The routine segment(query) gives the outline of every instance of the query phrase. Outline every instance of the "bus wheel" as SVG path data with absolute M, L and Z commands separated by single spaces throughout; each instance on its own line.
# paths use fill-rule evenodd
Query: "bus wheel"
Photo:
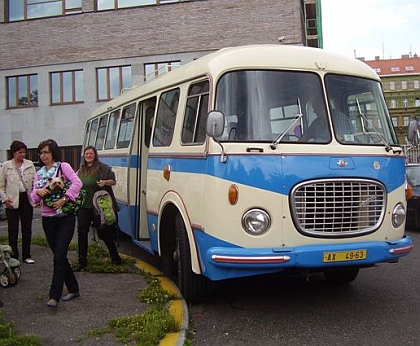
M 327 281 L 332 283 L 335 284 L 347 284 L 355 280 L 359 272 L 359 268 L 357 267 L 342 267 L 338 268 L 332 268 L 324 271 L 324 275 Z
M 208 292 L 209 280 L 204 276 L 195 274 L 192 270 L 191 259 L 191 253 L 186 229 L 183 221 L 181 215 L 178 214 L 176 218 L 177 248 L 175 258 L 177 260 L 178 276 L 178 286 L 184 299 L 190 303 L 198 303 L 204 300 Z

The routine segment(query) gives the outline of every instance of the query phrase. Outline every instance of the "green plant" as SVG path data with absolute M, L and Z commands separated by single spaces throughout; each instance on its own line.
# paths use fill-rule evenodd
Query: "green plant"
M 0 307 L 0 346 L 40 346 L 40 339 L 38 335 L 28 334 L 20 335 L 15 329 L 14 323 L 6 321 L 4 318 L 2 309 Z

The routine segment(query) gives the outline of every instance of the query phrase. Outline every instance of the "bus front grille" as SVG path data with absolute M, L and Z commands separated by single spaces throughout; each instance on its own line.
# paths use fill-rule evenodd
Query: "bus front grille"
M 308 236 L 329 238 L 358 236 L 374 232 L 379 226 L 384 218 L 386 203 L 386 191 L 384 186 L 376 181 L 361 179 L 343 179 L 337 180 L 325 179 L 304 182 L 293 188 L 291 195 L 291 209 L 293 220 L 299 232 Z

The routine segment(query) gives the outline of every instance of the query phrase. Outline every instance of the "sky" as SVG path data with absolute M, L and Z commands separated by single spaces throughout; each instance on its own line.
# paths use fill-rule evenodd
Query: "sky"
M 367 60 L 374 60 L 377 55 L 382 59 L 398 59 L 404 54 L 416 53 L 420 57 L 420 0 L 321 0 L 322 8 L 322 19 L 323 49 L 358 58 L 363 57 Z

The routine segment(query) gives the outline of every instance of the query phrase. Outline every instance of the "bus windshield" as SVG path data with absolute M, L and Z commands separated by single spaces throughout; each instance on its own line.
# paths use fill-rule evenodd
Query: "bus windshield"
M 325 77 L 328 105 L 325 102 L 321 77 L 314 72 L 258 70 L 228 72 L 222 76 L 217 85 L 215 109 L 222 112 L 225 116 L 224 132 L 217 140 L 224 142 L 271 142 L 278 143 L 291 142 L 325 144 L 331 142 L 333 136 L 342 144 L 369 145 L 382 145 L 386 147 L 398 143 L 389 118 L 379 82 L 361 78 L 330 74 Z

